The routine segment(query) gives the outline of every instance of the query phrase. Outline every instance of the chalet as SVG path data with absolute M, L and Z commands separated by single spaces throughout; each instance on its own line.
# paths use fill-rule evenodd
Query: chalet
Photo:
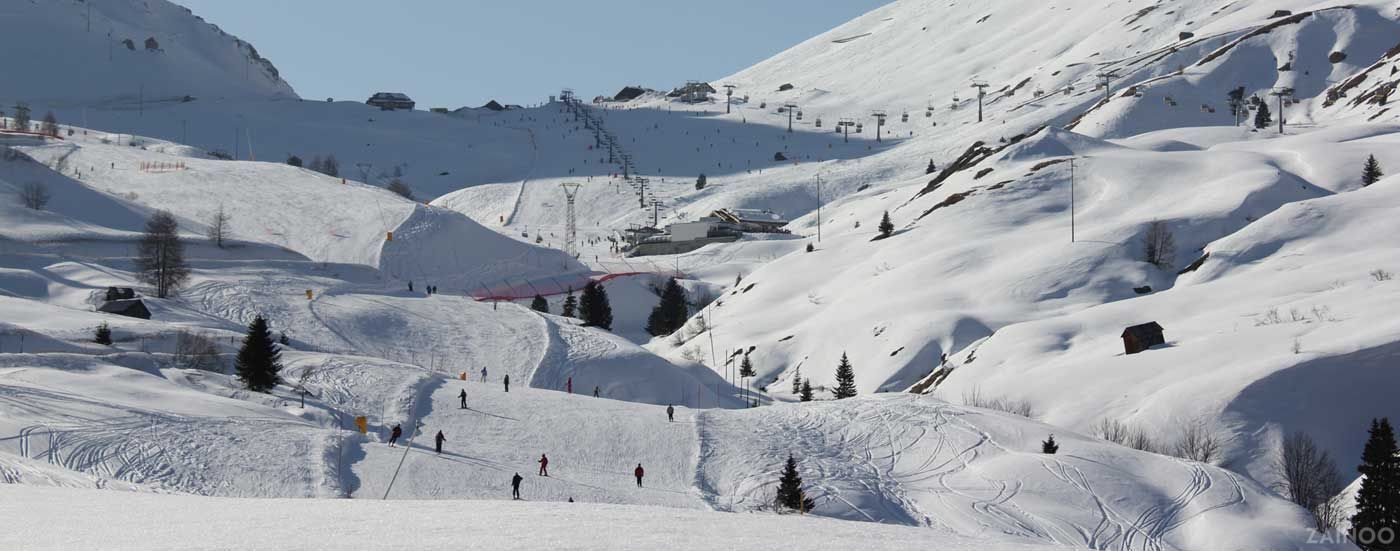
M 696 250 L 712 243 L 724 243 L 737 241 L 742 233 L 732 224 L 714 217 L 706 217 L 697 221 L 669 224 L 663 234 L 654 228 L 629 229 L 631 245 L 626 251 L 628 256 L 643 256 L 665 254 L 680 254 Z
M 636 99 L 644 95 L 647 91 L 646 89 L 640 86 L 626 86 L 619 91 L 612 99 L 615 101 L 624 102 Z
M 709 95 L 717 92 L 716 89 L 707 83 L 698 81 L 690 81 L 686 85 L 672 91 L 667 97 L 678 98 L 683 102 L 690 103 L 702 103 L 710 100 Z
M 416 105 L 414 101 L 405 94 L 399 93 L 380 92 L 375 94 L 365 102 L 369 105 L 374 106 L 386 111 L 397 110 L 413 110 Z
M 151 313 L 141 299 L 128 299 L 120 300 L 108 301 L 98 308 L 98 311 L 106 313 L 148 320 L 151 318 Z
M 135 291 L 131 288 L 108 287 L 106 291 L 105 298 L 106 301 L 128 300 L 135 298 Z
M 1147 350 L 1154 346 L 1165 344 L 1163 329 L 1156 321 L 1129 327 L 1124 330 L 1121 336 L 1124 342 L 1125 354 L 1136 354 Z
M 755 233 L 787 233 L 783 228 L 790 222 L 786 218 L 770 210 L 746 209 L 723 209 L 712 212 L 709 216 L 734 225 L 740 232 Z

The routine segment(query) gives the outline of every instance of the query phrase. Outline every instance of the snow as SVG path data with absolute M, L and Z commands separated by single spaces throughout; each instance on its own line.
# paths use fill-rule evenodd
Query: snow
M 801 548 L 875 546 L 884 549 L 930 549 L 997 551 L 1030 551 L 1046 547 L 1017 543 L 988 543 L 981 540 L 942 535 L 919 529 L 794 516 L 732 515 L 656 507 L 543 502 L 403 501 L 238 499 L 187 497 L 142 498 L 101 492 L 0 485 L 0 513 L 18 522 L 0 536 L 0 545 L 10 549 L 97 547 L 112 549 L 324 548 L 355 549 L 412 549 L 469 546 L 496 549 L 553 548 L 578 549 L 708 549 L 720 546 L 730 549 L 769 549 L 775 536 Z

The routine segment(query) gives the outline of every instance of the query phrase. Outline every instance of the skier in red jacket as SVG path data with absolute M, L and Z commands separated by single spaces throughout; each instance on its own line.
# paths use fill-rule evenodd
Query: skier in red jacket
M 644 475 L 644 470 L 640 462 L 635 469 L 634 474 L 636 478 L 637 485 L 639 488 L 642 487 L 642 482 Z
M 541 458 L 538 462 L 540 464 L 539 475 L 542 476 L 549 477 L 547 468 L 549 461 L 546 455 L 542 453 Z

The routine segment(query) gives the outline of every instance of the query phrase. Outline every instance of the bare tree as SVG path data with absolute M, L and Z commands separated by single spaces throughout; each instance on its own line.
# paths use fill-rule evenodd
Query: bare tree
M 1160 268 L 1170 267 L 1175 261 L 1175 247 L 1174 236 L 1168 225 L 1161 221 L 1153 221 L 1149 225 L 1146 233 L 1143 238 L 1144 260 Z
M 178 236 L 178 224 L 171 214 L 159 209 L 148 220 L 145 233 L 138 244 L 138 254 L 135 262 L 140 280 L 155 286 L 158 297 L 164 298 L 178 289 L 188 279 L 190 271 L 183 257 L 183 246 Z
M 228 225 L 232 218 L 226 212 L 222 204 L 220 204 L 217 211 L 211 216 L 207 233 L 208 238 L 219 248 L 223 248 L 224 242 L 228 237 L 230 231 Z
M 414 200 L 412 188 L 396 177 L 387 187 L 388 190 L 409 200 Z
M 38 181 L 31 181 L 23 184 L 19 192 L 19 197 L 20 201 L 25 207 L 35 210 L 43 210 L 52 198 L 50 193 L 46 184 Z
M 1205 463 L 1210 463 L 1219 458 L 1223 444 L 1220 437 L 1208 421 L 1204 418 L 1199 418 L 1184 424 L 1181 434 L 1173 449 L 1173 456 Z
M 203 335 L 186 330 L 181 330 L 176 333 L 176 348 L 173 360 L 176 366 L 183 368 L 217 372 L 223 372 L 223 367 L 219 357 L 217 347 L 212 339 Z
M 1122 445 L 1126 443 L 1130 435 L 1131 431 L 1129 427 L 1121 421 L 1105 418 L 1094 426 L 1094 432 L 1100 438 L 1106 441 Z
M 1124 444 L 1128 447 L 1137 450 L 1152 453 L 1158 453 L 1159 449 L 1157 444 L 1145 430 L 1139 429 L 1133 429 L 1126 437 Z
M 1343 515 L 1339 495 L 1344 488 L 1340 472 L 1328 453 L 1320 448 L 1305 432 L 1297 431 L 1285 437 L 1275 457 L 1273 468 L 1280 480 L 1275 486 L 1284 496 L 1313 513 L 1317 530 L 1323 531 L 1334 528 Z

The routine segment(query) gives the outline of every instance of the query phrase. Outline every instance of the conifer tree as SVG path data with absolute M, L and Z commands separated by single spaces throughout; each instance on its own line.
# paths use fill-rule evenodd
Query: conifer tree
M 684 290 L 680 286 L 674 278 L 670 278 L 662 292 L 658 304 L 654 307 L 649 316 L 646 327 L 647 332 L 654 336 L 662 336 L 671 334 L 683 327 L 688 316 L 688 307 Z
M 744 354 L 739 371 L 739 375 L 741 379 L 745 379 L 756 376 L 756 372 L 753 367 L 748 354 Z M 746 380 L 744 389 L 747 397 L 749 395 L 747 382 Z
M 695 190 L 702 190 L 706 187 L 707 183 L 707 178 L 705 174 L 701 173 L 698 177 L 695 186 Z
M 58 137 L 60 132 L 56 118 L 53 111 L 47 112 L 42 120 L 41 129 L 42 134 L 53 137 Z
M 1256 114 L 1254 122 L 1255 127 L 1259 129 L 1264 129 L 1272 125 L 1274 121 L 1268 106 L 1267 102 L 1260 102 Z
M 548 303 L 541 295 L 537 294 L 533 299 L 530 308 L 535 311 L 543 313 L 549 313 L 549 307 Z
M 932 174 L 937 171 L 934 161 L 931 158 L 926 169 L 926 174 Z
M 805 497 L 805 493 L 802 488 L 802 479 L 798 471 L 796 459 L 790 454 L 786 462 L 779 481 L 776 499 L 776 505 L 781 508 L 806 512 L 811 510 L 814 504 L 812 499 Z
M 565 317 L 577 318 L 578 299 L 574 294 L 571 286 L 562 305 L 561 315 Z
M 1048 436 L 1048 440 L 1042 442 L 1042 453 L 1047 454 L 1056 454 L 1060 446 L 1056 442 L 1052 434 Z
M 894 230 L 894 226 L 890 218 L 888 211 L 886 211 L 883 215 L 882 219 L 878 226 L 879 238 L 880 239 L 886 238 L 890 236 Z
M 792 393 L 795 395 L 799 395 L 801 391 L 802 385 L 802 379 L 801 375 L 800 366 L 795 369 L 795 371 L 792 380 Z
M 1374 155 L 1370 155 L 1363 168 L 1362 180 L 1363 186 L 1368 186 L 1377 182 L 1384 176 L 1383 170 Z
M 94 342 L 98 344 L 109 346 L 113 343 L 111 330 L 107 323 L 103 322 L 95 329 L 94 338 Z
M 1359 546 L 1368 551 L 1395 549 L 1395 541 L 1380 541 L 1381 534 L 1388 532 L 1392 538 L 1400 536 L 1400 464 L 1394 432 L 1387 418 L 1373 419 L 1358 471 L 1365 477 L 1357 494 L 1355 515 L 1352 519 L 1352 538 Z
M 256 392 L 268 392 L 281 382 L 280 373 L 281 368 L 279 347 L 274 342 L 265 319 L 259 314 L 249 326 L 247 335 L 236 359 L 235 374 L 248 390 Z
M 286 164 L 297 168 L 303 167 L 304 162 L 299 156 L 295 155 L 290 155 L 286 161 Z
M 799 396 L 800 402 L 810 402 L 814 400 L 814 392 L 809 379 L 803 379 Z
M 584 288 L 580 301 L 580 316 L 586 326 L 599 327 L 610 331 L 613 317 L 606 291 L 602 285 L 595 281 L 590 281 Z
M 833 391 L 835 399 L 843 399 L 853 397 L 857 395 L 854 371 L 844 351 L 836 372 L 837 388 Z

